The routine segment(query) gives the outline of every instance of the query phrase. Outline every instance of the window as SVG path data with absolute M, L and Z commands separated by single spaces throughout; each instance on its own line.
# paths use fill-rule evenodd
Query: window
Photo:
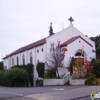
M 37 50 L 37 53 L 39 53 L 39 50 Z
M 17 55 L 17 65 L 19 65 L 19 59 Z
M 14 58 L 12 58 L 12 68 L 14 65 Z
M 33 59 L 32 52 L 30 52 L 30 64 L 34 63 L 33 62 Z
M 41 50 L 43 53 L 43 48 Z
M 74 55 L 77 56 L 82 56 L 84 55 L 80 52 L 78 52 Z
M 22 60 L 24 66 L 25 64 L 25 57 L 23 53 Z

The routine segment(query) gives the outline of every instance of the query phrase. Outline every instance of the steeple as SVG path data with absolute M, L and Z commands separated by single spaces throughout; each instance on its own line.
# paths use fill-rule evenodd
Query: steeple
M 53 35 L 54 33 L 53 32 L 52 23 L 50 23 L 50 28 L 49 26 L 50 30 L 49 31 L 49 35 Z

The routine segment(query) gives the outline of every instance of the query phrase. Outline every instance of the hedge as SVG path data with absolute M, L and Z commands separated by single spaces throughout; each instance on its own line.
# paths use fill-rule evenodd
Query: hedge
M 28 64 L 26 65 L 17 65 L 13 67 L 11 67 L 12 69 L 15 68 L 24 68 L 28 74 L 27 83 L 26 81 L 27 84 L 27 88 L 29 84 L 29 82 L 32 87 L 33 85 L 33 72 L 34 68 L 33 70 L 34 66 L 33 64 Z
M 94 66 L 92 72 L 97 76 L 95 77 L 100 78 L 100 61 L 96 61 L 94 64 Z
M 44 78 L 44 72 L 45 68 L 44 65 L 45 67 L 44 63 L 40 62 L 37 63 L 37 68 L 36 66 L 39 77 Z
M 0 72 L 0 85 L 4 86 L 17 87 L 25 87 L 26 83 L 26 80 L 28 76 L 28 74 L 25 69 L 21 68 L 15 68 L 11 69 L 3 71 Z

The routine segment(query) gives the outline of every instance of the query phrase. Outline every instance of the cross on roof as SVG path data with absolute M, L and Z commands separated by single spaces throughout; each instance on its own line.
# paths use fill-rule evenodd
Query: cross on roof
M 71 23 L 75 20 L 71 17 L 68 19 L 70 22 Z

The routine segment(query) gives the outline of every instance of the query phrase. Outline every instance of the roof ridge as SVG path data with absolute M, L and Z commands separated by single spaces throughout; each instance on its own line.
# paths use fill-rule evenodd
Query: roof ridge
M 14 54 L 18 54 L 19 53 L 30 49 L 36 47 L 45 43 L 46 43 L 46 38 L 43 38 L 37 41 L 32 43 L 20 48 L 9 54 L 5 57 L 3 59 L 10 57 L 8 56 L 13 56 Z

